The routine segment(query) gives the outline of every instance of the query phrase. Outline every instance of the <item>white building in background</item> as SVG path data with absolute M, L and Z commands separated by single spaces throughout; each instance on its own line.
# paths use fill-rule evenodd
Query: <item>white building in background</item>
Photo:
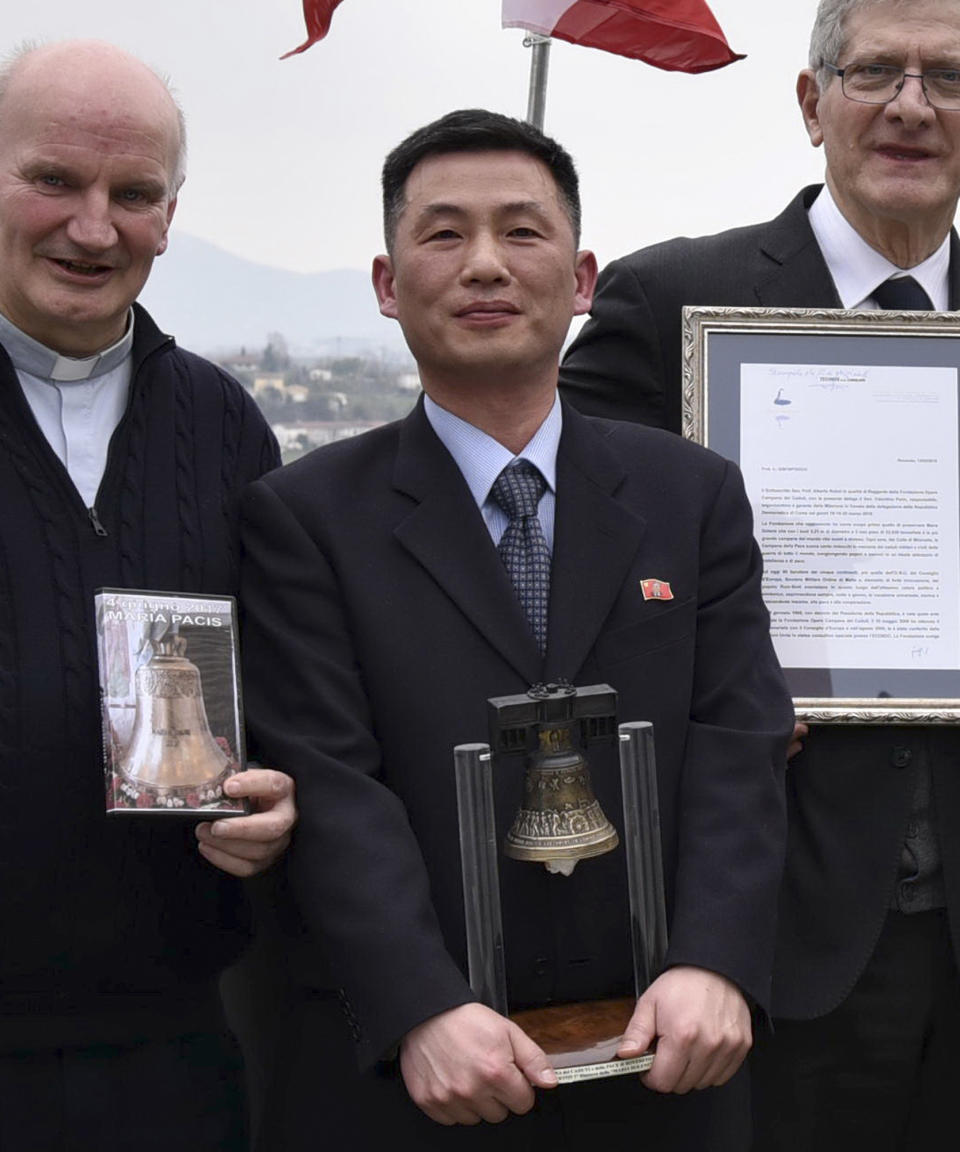
M 381 425 L 384 421 L 366 420 L 354 421 L 308 421 L 293 423 L 276 423 L 271 426 L 278 440 L 283 460 L 287 462 L 306 452 L 334 441 L 349 438 Z

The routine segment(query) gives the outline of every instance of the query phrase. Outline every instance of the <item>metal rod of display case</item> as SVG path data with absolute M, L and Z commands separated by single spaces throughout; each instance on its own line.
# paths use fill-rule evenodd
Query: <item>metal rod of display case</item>
M 624 817 L 624 838 L 630 903 L 631 931 L 638 996 L 660 974 L 667 949 L 667 934 L 653 727 L 649 722 L 636 721 L 620 724 L 619 729 L 621 774 Z
M 458 803 L 469 982 L 479 1000 L 502 1015 L 507 1015 L 507 998 L 492 781 L 492 759 L 488 743 L 459 744 L 453 749 Z

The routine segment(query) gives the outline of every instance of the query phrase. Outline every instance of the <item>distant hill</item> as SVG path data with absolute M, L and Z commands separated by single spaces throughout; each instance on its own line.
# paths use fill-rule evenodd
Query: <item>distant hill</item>
M 253 349 L 265 346 L 268 332 L 282 332 L 291 352 L 334 355 L 381 354 L 401 358 L 406 351 L 398 324 L 380 316 L 368 273 L 354 269 L 305 274 L 253 263 L 188 234 L 172 232 L 169 251 L 156 261 L 141 299 L 162 329 L 173 333 L 181 345 L 201 353 L 226 352 L 244 346 Z

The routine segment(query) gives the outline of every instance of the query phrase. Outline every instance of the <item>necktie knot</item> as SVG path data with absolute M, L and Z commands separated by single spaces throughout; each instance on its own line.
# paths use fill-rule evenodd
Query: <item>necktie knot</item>
M 873 292 L 874 298 L 882 310 L 933 310 L 932 301 L 922 286 L 911 276 L 891 278 L 880 284 Z
M 546 487 L 546 482 L 538 469 L 526 460 L 522 460 L 503 469 L 492 486 L 491 495 L 494 500 L 510 520 L 520 519 L 536 515 L 540 499 Z

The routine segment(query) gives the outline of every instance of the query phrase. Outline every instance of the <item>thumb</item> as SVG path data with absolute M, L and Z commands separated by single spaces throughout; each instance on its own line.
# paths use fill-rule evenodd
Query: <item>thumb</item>
M 628 1058 L 640 1055 L 648 1050 L 656 1035 L 656 1004 L 653 998 L 640 997 L 617 1052 L 618 1057 Z
M 510 1022 L 510 1040 L 512 1045 L 515 1064 L 532 1086 L 543 1088 L 552 1088 L 558 1084 L 557 1076 L 546 1055 L 540 1047 L 518 1026 Z

